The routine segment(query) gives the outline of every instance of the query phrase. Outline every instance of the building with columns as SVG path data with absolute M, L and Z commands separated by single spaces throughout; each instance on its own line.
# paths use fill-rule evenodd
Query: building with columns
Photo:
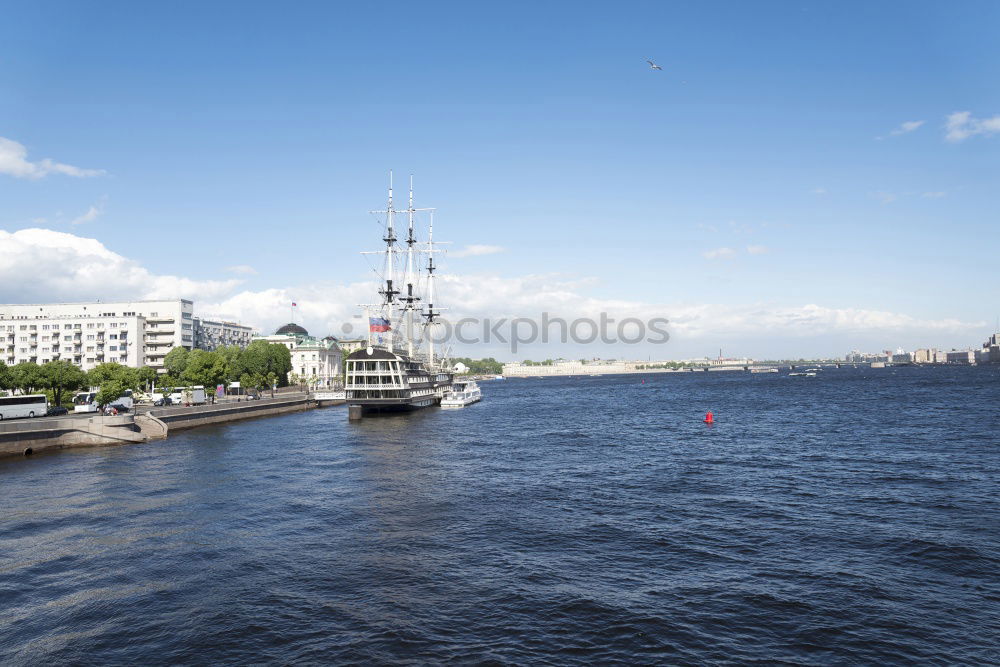
M 311 337 L 305 328 L 292 322 L 279 328 L 273 335 L 256 337 L 255 340 L 263 340 L 273 344 L 285 345 L 290 350 L 292 366 L 289 379 L 294 375 L 302 382 L 314 388 L 325 388 L 340 387 L 342 380 L 342 352 L 337 340 L 332 335 L 322 339 Z

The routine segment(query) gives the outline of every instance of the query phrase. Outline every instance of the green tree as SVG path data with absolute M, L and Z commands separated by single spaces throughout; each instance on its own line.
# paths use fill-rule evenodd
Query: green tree
M 11 369 L 2 361 L 0 361 L 0 390 L 9 389 L 12 385 Z
M 122 396 L 129 388 L 126 383 L 119 379 L 106 379 L 101 385 L 95 399 L 101 411 L 108 405 L 112 403 Z
M 138 386 L 138 374 L 136 370 L 116 362 L 108 362 L 99 365 L 92 369 L 87 374 L 89 385 L 99 387 L 112 380 L 117 381 L 123 384 L 128 388 L 134 388 Z
M 271 398 L 274 398 L 274 389 L 277 384 L 278 380 L 277 375 L 273 372 L 269 372 L 265 379 L 268 387 L 270 388 Z
M 201 385 L 214 392 L 216 385 L 225 383 L 229 374 L 229 366 L 224 356 L 216 352 L 196 349 L 190 352 L 187 357 L 185 368 L 180 378 L 191 385 Z
M 221 355 L 226 362 L 228 375 L 226 381 L 233 381 L 238 380 L 240 373 L 240 357 L 244 350 L 237 345 L 231 345 L 229 346 L 221 346 L 215 351 Z
M 181 377 L 187 366 L 189 354 L 190 354 L 186 347 L 175 347 L 164 357 L 164 366 L 168 373 L 176 377 Z
M 239 356 L 236 367 L 232 372 L 242 378 L 243 374 L 258 375 L 266 379 L 267 375 L 273 372 L 278 379 L 279 386 L 285 386 L 292 368 L 290 351 L 286 346 L 279 344 L 272 344 L 265 341 L 253 341 Z
M 266 384 L 267 380 L 266 376 L 258 373 L 244 373 L 240 378 L 241 387 L 246 391 L 251 389 L 257 392 Z
M 23 393 L 28 394 L 32 393 L 37 389 L 45 387 L 45 380 L 38 365 L 30 362 L 22 362 L 17 364 L 10 369 L 10 373 L 11 377 L 10 382 L 11 387 L 19 390 Z
M 158 376 L 156 369 L 148 366 L 143 366 L 143 367 L 136 369 L 136 376 L 140 387 L 148 388 L 157 382 Z
M 73 391 L 85 387 L 87 382 L 87 374 L 81 369 L 68 360 L 53 360 L 41 366 L 40 371 L 46 388 L 51 390 L 53 394 L 53 403 L 61 406 L 63 391 Z

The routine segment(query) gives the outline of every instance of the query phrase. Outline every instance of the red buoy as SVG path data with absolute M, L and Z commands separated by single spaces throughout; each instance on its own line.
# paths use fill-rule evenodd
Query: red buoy
M 714 423 L 714 418 L 713 414 L 710 410 L 706 415 L 704 419 L 704 423 L 710 424 Z

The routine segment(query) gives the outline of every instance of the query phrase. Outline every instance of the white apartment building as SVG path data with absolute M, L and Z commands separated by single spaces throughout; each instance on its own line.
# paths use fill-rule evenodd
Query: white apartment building
M 258 337 L 254 340 L 263 340 L 273 344 L 285 345 L 290 350 L 292 366 L 291 374 L 297 375 L 303 382 L 317 388 L 340 387 L 342 380 L 342 352 L 336 339 L 331 336 L 321 339 L 312 338 L 302 326 L 291 323 L 280 327 L 273 335 Z
M 195 348 L 196 344 L 196 320 L 193 315 L 193 301 L 181 299 L 102 302 L 47 304 L 0 304 L 0 359 L 11 365 L 23 362 L 45 363 L 57 359 L 67 359 L 86 370 L 103 363 L 113 361 L 135 367 L 149 366 L 163 372 L 163 358 L 175 347 Z M 248 326 L 206 319 L 201 325 L 204 343 L 215 347 L 221 344 L 248 344 L 252 333 Z
M 31 320 L 0 318 L 0 359 L 10 366 L 23 362 L 42 364 L 61 359 L 70 361 L 86 370 L 107 362 L 115 362 L 135 367 L 143 365 L 145 320 L 135 315 L 103 316 L 98 315 L 91 317 L 39 317 Z
M 237 345 L 243 349 L 251 342 L 254 333 L 252 327 L 224 320 L 194 317 L 194 348 L 212 351 L 222 346 Z

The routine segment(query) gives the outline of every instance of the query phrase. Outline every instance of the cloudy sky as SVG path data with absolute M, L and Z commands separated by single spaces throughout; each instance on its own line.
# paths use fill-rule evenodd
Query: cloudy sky
M 289 303 L 299 303 L 296 317 L 315 333 L 358 332 L 357 303 L 369 301 L 375 275 L 358 251 L 376 248 L 380 229 L 368 211 L 383 205 L 387 171 L 416 175 L 417 206 L 437 206 L 436 236 L 453 242 L 443 264 L 441 298 L 451 318 L 563 317 L 668 318 L 671 340 L 664 345 L 533 345 L 512 354 L 496 342 L 455 352 L 520 358 L 564 355 L 678 358 L 719 353 L 762 357 L 842 354 L 850 348 L 977 345 L 993 328 L 1000 310 L 997 293 L 1000 127 L 999 3 L 968 2 L 960 13 L 941 3 L 617 3 L 588 8 L 578 3 L 448 3 L 353 5 L 325 3 L 44 3 L 7 5 L 0 27 L 0 302 L 15 302 L 180 296 L 195 299 L 197 312 L 236 318 L 267 331 L 289 319 Z

